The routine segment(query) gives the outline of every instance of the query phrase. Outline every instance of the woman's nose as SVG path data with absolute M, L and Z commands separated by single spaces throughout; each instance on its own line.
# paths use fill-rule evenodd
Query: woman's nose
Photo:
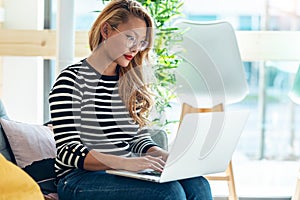
M 130 48 L 130 51 L 135 53 L 136 52 L 138 51 L 138 46 L 139 45 L 135 44 Z

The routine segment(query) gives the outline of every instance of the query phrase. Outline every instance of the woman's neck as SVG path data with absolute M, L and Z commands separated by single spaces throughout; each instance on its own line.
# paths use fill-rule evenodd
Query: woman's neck
M 117 74 L 116 71 L 117 63 L 116 63 L 110 59 L 109 58 L 103 48 L 99 47 L 94 51 L 93 51 L 91 55 L 88 57 L 87 58 L 87 62 L 97 71 L 101 74 L 104 75 L 110 76 L 114 76 Z

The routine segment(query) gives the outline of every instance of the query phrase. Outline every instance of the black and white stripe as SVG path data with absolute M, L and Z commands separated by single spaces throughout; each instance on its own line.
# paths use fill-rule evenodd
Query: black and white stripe
M 49 99 L 51 115 L 57 148 L 57 156 L 55 166 L 58 178 L 63 176 L 75 168 L 83 168 L 84 159 L 89 150 L 93 149 L 99 152 L 112 154 L 122 156 L 130 156 L 131 152 L 141 154 L 146 152 L 150 147 L 155 146 L 148 132 L 140 132 L 138 125 L 134 123 L 120 97 L 118 93 L 118 76 L 105 76 L 100 74 L 84 60 L 76 65 L 70 66 L 63 70 L 57 79 L 50 93 Z

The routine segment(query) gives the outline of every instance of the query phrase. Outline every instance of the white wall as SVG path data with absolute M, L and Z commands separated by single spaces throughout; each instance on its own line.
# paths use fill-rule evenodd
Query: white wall
M 17 121 L 42 124 L 43 122 L 43 62 L 42 58 L 36 57 L 3 57 L 3 69 L 2 84 L 3 82 L 2 98 L 10 118 Z M 5 20 L 2 28 L 9 29 L 43 29 L 43 13 L 44 9 L 43 0 L 4 0 L 5 16 Z

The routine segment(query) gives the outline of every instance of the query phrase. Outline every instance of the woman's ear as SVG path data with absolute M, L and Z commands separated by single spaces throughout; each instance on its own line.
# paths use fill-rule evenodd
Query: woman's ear
M 104 40 L 108 38 L 109 34 L 109 25 L 106 21 L 101 27 L 100 31 L 101 29 L 101 34 Z

